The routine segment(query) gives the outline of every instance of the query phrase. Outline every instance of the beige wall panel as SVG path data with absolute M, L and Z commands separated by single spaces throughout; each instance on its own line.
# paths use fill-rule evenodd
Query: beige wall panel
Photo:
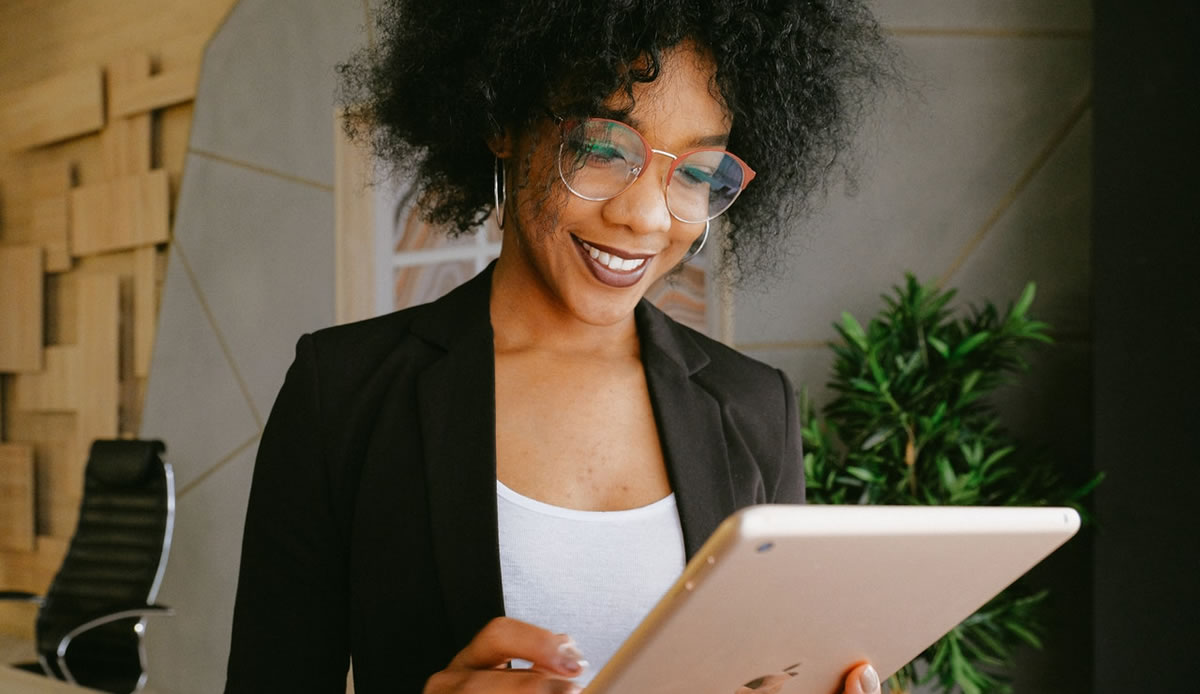
M 0 443 L 0 548 L 10 550 L 33 551 L 35 547 L 34 506 L 34 448 L 28 444 Z
M 43 328 L 43 250 L 37 246 L 15 246 L 11 247 L 0 247 L 0 371 L 15 372 L 37 371 L 42 368 Z
M 374 206 L 373 189 L 370 185 L 371 159 L 367 151 L 350 140 L 345 132 L 343 115 L 339 112 L 334 114 L 333 127 L 335 170 L 335 243 L 336 291 L 335 316 L 339 324 L 368 318 L 375 314 L 374 258 L 375 230 L 372 211 Z
M 0 106 L 0 137 L 5 149 L 16 150 L 47 144 L 97 131 L 104 125 L 103 75 L 99 66 L 94 65 L 62 74 L 26 87 L 4 93 Z
M 144 378 L 148 376 L 155 332 L 157 308 L 159 254 L 154 246 L 145 246 L 134 250 L 133 350 L 134 376 Z
M 142 245 L 166 242 L 169 234 L 169 185 L 165 170 L 155 170 L 143 175 L 129 176 L 104 183 L 85 186 L 73 191 L 71 202 L 71 247 L 74 254 L 79 256 L 131 248 Z
M 83 275 L 78 282 L 77 313 L 77 334 L 82 378 L 80 384 L 81 400 L 77 423 L 77 437 L 81 450 L 86 451 L 96 438 L 115 438 L 118 434 L 119 382 L 119 355 L 120 278 L 115 275 Z
M 74 346 L 55 345 L 46 347 L 44 353 L 45 359 L 43 371 L 16 375 L 14 379 L 15 407 L 22 410 L 34 412 L 65 412 L 74 411 L 78 408 L 80 400 L 79 390 L 81 378 L 78 349 Z
M 52 273 L 64 272 L 70 270 L 72 263 L 69 245 L 69 196 L 64 193 L 51 197 L 38 199 L 33 202 L 33 236 L 45 248 L 45 271 Z

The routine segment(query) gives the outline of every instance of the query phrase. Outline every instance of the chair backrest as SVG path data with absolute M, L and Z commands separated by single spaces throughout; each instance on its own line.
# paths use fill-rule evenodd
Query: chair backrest
M 174 492 L 170 467 L 161 459 L 165 448 L 161 441 L 97 440 L 92 445 L 85 473 L 85 482 L 78 523 L 61 567 L 50 585 L 37 618 L 37 648 L 44 667 L 49 666 L 56 676 L 63 677 L 56 662 L 58 646 L 64 636 L 83 624 L 104 614 L 151 604 L 155 599 L 163 576 L 173 528 Z M 139 618 L 127 618 L 100 626 L 72 639 L 66 660 L 71 673 L 80 684 L 110 691 L 131 691 L 141 685 L 144 662 Z M 127 690 L 121 682 L 133 682 Z

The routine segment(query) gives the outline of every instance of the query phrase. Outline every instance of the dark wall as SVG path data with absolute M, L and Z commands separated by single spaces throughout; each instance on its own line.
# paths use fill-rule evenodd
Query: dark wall
M 1194 650 L 1200 642 L 1200 534 L 1198 486 L 1200 479 L 1200 367 L 1200 212 L 1198 127 L 1200 7 L 1194 0 L 1153 1 L 1095 0 L 1095 196 L 1093 221 L 1095 465 L 1109 476 L 1095 499 L 1100 524 L 1095 535 L 1094 586 L 1094 691 L 1098 693 L 1197 691 Z

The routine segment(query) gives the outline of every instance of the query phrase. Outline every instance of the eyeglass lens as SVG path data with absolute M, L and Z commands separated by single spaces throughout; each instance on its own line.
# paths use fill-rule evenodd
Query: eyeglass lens
M 642 137 L 630 127 L 614 121 L 592 119 L 581 121 L 566 132 L 560 156 L 559 169 L 565 183 L 572 192 L 586 200 L 607 200 L 615 197 L 632 185 L 647 164 L 647 151 Z M 722 150 L 709 149 L 693 152 L 675 162 L 671 177 L 666 186 L 667 207 L 675 217 L 686 222 L 703 222 L 718 216 L 730 207 L 743 188 L 746 176 L 743 166 L 737 159 Z

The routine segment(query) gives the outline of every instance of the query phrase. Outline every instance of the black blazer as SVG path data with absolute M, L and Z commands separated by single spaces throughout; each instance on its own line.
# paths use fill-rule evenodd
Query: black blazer
M 357 694 L 421 691 L 428 676 L 441 669 L 492 618 L 503 614 L 496 506 L 493 337 L 490 322 L 491 268 L 438 301 L 392 314 L 303 336 L 270 416 L 259 447 L 246 520 L 226 692 L 342 692 L 351 652 Z M 669 319 L 644 300 L 635 313 L 647 381 L 672 488 L 676 494 L 687 554 L 690 558 L 722 519 L 740 507 L 763 502 L 803 502 L 804 488 L 798 417 L 792 388 L 782 372 L 752 360 Z

